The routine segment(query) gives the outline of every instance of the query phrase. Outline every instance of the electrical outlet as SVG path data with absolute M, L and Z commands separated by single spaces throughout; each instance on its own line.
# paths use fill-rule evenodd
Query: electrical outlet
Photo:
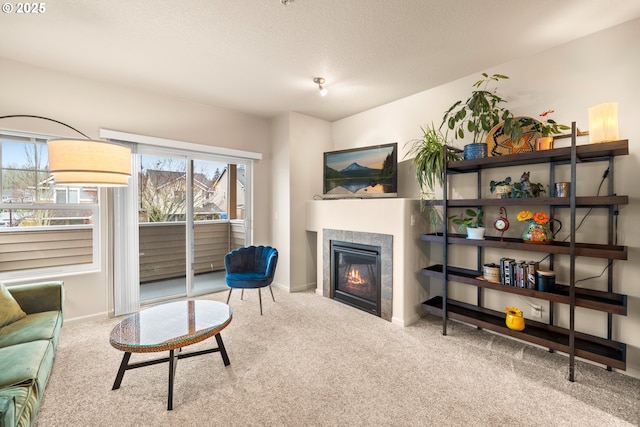
M 531 308 L 531 315 L 534 317 L 542 318 L 542 307 L 537 305 L 532 305 Z

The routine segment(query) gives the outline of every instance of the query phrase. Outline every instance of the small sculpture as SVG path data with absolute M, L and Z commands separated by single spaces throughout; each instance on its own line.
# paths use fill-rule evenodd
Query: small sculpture
M 510 329 L 517 331 L 522 331 L 525 327 L 525 321 L 521 310 L 515 307 L 507 307 L 505 310 L 506 316 L 505 320 L 506 326 Z
M 522 174 L 520 179 L 520 183 L 515 183 L 512 190 L 512 197 L 517 198 L 535 198 L 540 197 L 541 193 L 545 192 L 543 184 L 539 183 L 531 183 L 529 178 L 531 173 L 528 171 Z

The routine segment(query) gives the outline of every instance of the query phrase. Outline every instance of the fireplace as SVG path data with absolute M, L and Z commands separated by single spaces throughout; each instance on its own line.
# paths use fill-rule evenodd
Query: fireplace
M 331 241 L 330 271 L 331 277 L 330 297 L 334 299 L 375 315 L 381 316 L 381 250 L 379 246 L 340 241 Z
M 388 321 L 392 321 L 393 277 L 393 236 L 385 234 L 323 228 L 322 233 L 322 296 L 335 299 L 333 260 L 335 256 L 332 250 L 332 246 L 355 247 L 360 262 L 362 262 L 359 250 L 370 248 L 378 252 L 375 272 L 377 273 L 379 296 L 376 302 L 378 307 L 377 311 L 370 311 L 370 304 L 366 310 Z M 367 260 L 364 265 L 351 262 L 352 265 L 356 264 L 358 268 L 363 267 L 367 274 L 371 261 Z M 352 301 L 342 301 L 353 306 Z M 344 293 L 338 292 L 339 298 Z

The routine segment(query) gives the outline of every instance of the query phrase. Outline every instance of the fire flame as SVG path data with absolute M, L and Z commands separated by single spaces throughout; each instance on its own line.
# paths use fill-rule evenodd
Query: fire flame
M 361 285 L 366 283 L 366 280 L 362 278 L 362 277 L 359 270 L 355 269 L 352 268 L 349 272 L 346 277 L 347 283 L 351 285 Z

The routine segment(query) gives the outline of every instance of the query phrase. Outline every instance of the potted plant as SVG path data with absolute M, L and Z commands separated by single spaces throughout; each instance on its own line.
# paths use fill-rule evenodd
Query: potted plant
M 432 124 L 420 128 L 422 132 L 422 137 L 408 142 L 411 146 L 404 157 L 413 156 L 412 164 L 415 170 L 416 176 L 420 190 L 420 196 L 422 200 L 429 200 L 431 207 L 429 215 L 432 227 L 435 231 L 439 222 L 441 222 L 440 214 L 433 204 L 435 197 L 435 189 L 436 185 L 442 186 L 444 178 L 444 163 L 445 161 L 443 148 L 448 142 L 448 132 L 443 133 Z M 446 150 L 447 156 L 447 161 L 461 160 L 461 156 L 458 150 Z
M 446 124 L 449 129 L 454 131 L 455 138 L 460 139 L 465 138 L 465 132 L 472 134 L 474 143 L 466 145 L 464 149 L 464 159 L 486 157 L 487 151 L 486 136 L 491 129 L 502 121 L 505 120 L 505 132 L 518 131 L 517 121 L 512 120 L 514 116 L 502 106 L 506 101 L 496 93 L 496 88 L 490 89 L 488 84 L 510 78 L 501 74 L 494 74 L 490 76 L 486 73 L 482 73 L 483 78 L 472 85 L 477 89 L 472 91 L 470 97 L 465 101 L 460 100 L 454 103 L 445 113 L 440 127 Z
M 553 148 L 553 135 L 561 133 L 561 131 L 570 129 L 570 127 L 566 125 L 558 123 L 552 119 L 546 118 L 549 115 L 555 112 L 552 108 L 539 115 L 539 116 L 546 120 L 543 121 L 535 121 L 533 130 L 541 133 L 542 136 L 536 140 L 536 150 L 545 150 Z
M 470 239 L 480 240 L 484 239 L 484 235 L 485 229 L 482 222 L 484 213 L 482 209 L 478 207 L 477 211 L 471 209 L 467 209 L 464 211 L 464 215 L 453 215 L 448 218 L 455 224 L 458 225 L 458 230 L 462 232 L 466 226 L 467 232 L 467 238 Z
M 510 198 L 512 190 L 511 177 L 507 177 L 503 180 L 499 181 L 493 181 L 495 180 L 490 181 L 490 191 L 493 195 L 495 193 L 496 198 Z

